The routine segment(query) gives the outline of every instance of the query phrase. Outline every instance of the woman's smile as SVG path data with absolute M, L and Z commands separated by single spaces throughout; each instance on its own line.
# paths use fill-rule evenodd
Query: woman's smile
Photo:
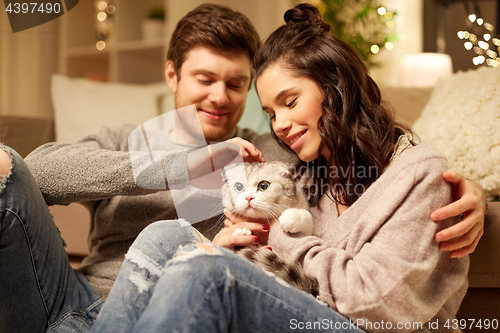
M 322 140 L 318 130 L 318 123 L 322 115 L 322 102 L 324 98 L 323 92 L 314 80 L 305 76 L 294 76 L 288 71 L 279 63 L 271 65 L 261 74 L 257 80 L 257 88 L 262 104 L 263 110 L 271 116 L 273 130 L 279 139 L 285 142 L 291 149 L 295 151 L 300 159 L 304 161 L 312 161 L 318 157 L 318 150 Z

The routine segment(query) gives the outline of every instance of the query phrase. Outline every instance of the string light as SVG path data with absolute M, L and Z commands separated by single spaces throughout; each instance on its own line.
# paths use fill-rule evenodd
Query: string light
M 298 4 L 304 2 L 312 4 L 318 8 L 325 21 L 333 27 L 332 32 L 340 39 L 352 45 L 359 53 L 368 67 L 376 65 L 380 62 L 375 54 L 382 53 L 387 50 L 395 50 L 397 46 L 396 42 L 401 41 L 404 37 L 397 27 L 394 21 L 397 20 L 397 12 L 393 11 L 388 7 L 381 4 L 382 0 L 359 0 L 353 1 L 343 0 L 339 1 L 327 0 L 290 0 L 294 4 Z
M 107 45 L 105 41 L 109 36 L 112 30 L 114 23 L 113 15 L 116 11 L 116 7 L 112 4 L 113 0 L 104 1 L 96 0 L 95 3 L 95 8 L 97 13 L 96 18 L 95 24 L 96 36 L 98 40 L 96 43 L 97 50 L 101 51 L 105 49 Z
M 466 21 L 468 26 L 468 30 L 458 31 L 457 36 L 460 40 L 465 40 L 464 44 L 465 50 L 471 50 L 477 55 L 472 58 L 473 65 L 477 66 L 485 64 L 492 67 L 496 67 L 500 66 L 500 40 L 498 37 L 492 38 L 490 32 L 494 31 L 494 26 L 475 14 L 471 13 Z M 497 46 L 497 48 L 490 49 L 490 40 L 493 45 Z

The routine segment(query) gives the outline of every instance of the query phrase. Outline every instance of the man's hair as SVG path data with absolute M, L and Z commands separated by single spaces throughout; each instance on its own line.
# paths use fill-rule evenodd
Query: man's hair
M 225 6 L 213 4 L 202 4 L 190 12 L 179 21 L 172 35 L 167 55 L 167 60 L 172 60 L 177 78 L 180 79 L 180 69 L 186 58 L 187 53 L 193 48 L 197 46 L 208 46 L 219 50 L 226 51 L 246 52 L 251 60 L 260 46 L 260 38 L 254 27 L 248 18 L 244 15 Z

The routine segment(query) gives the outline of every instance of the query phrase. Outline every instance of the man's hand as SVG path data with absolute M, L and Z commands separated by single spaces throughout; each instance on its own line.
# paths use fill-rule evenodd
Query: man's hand
M 243 139 L 237 137 L 223 142 L 212 144 L 202 148 L 192 151 L 187 154 L 187 159 L 188 175 L 192 186 L 203 189 L 211 189 L 220 188 L 224 183 L 219 171 L 228 164 L 238 162 L 265 162 L 263 155 L 253 144 Z
M 262 163 L 266 161 L 265 160 L 261 152 L 251 143 L 245 140 L 238 137 L 236 137 L 226 141 L 226 142 L 233 143 L 239 146 L 240 150 L 240 153 L 246 163 L 247 162 L 251 163 L 258 162 Z
M 431 213 L 432 220 L 437 221 L 462 214 L 465 217 L 458 223 L 437 233 L 434 240 L 441 243 L 439 248 L 444 251 L 451 251 L 450 257 L 455 258 L 462 257 L 473 252 L 484 232 L 484 216 L 486 208 L 486 201 L 484 191 L 475 182 L 465 179 L 461 174 L 454 170 L 448 170 L 443 175 L 444 179 L 451 183 L 453 190 L 453 194 L 456 201 Z

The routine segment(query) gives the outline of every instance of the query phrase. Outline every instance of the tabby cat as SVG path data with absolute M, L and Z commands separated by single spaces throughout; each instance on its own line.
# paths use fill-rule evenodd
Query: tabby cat
M 307 199 L 301 190 L 296 184 L 291 174 L 289 165 L 281 162 L 267 162 L 269 163 L 237 164 L 227 167 L 222 171 L 225 184 L 222 188 L 223 206 L 234 214 L 248 218 L 278 219 L 281 226 L 285 232 L 296 233 L 306 236 L 312 234 L 312 217 L 308 210 L 308 204 Z M 301 264 L 284 257 L 279 257 L 273 252 L 263 246 L 252 246 L 235 251 L 240 255 L 299 289 L 311 294 L 316 297 L 319 293 L 319 288 L 317 280 L 306 275 Z M 250 234 L 249 230 L 242 228 L 235 231 L 232 235 L 245 234 Z

